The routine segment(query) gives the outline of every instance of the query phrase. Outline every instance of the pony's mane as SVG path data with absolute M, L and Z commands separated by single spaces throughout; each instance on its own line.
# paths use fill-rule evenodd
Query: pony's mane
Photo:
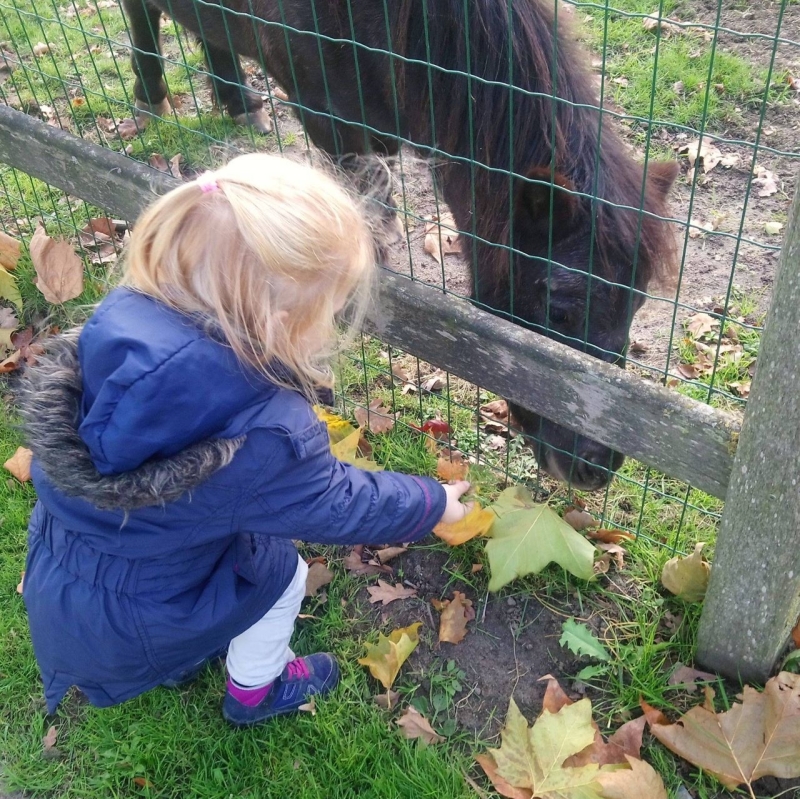
M 524 176 L 531 168 L 552 166 L 571 181 L 576 191 L 588 195 L 580 200 L 581 213 L 591 214 L 592 197 L 597 197 L 595 233 L 601 261 L 592 266 L 596 274 L 623 285 L 644 287 L 650 282 L 668 282 L 674 265 L 674 238 L 668 225 L 650 216 L 617 208 L 620 204 L 664 217 L 668 208 L 651 180 L 644 184 L 642 169 L 605 118 L 602 122 L 590 76 L 582 66 L 587 57 L 574 46 L 562 13 L 556 30 L 554 15 L 540 0 L 466 0 L 469 18 L 465 17 L 465 0 L 401 0 L 397 8 L 395 51 L 411 60 L 434 63 L 432 70 L 410 62 L 400 69 L 405 111 L 410 116 L 412 130 L 425 130 L 431 146 L 458 159 L 474 159 L 480 166 L 474 167 L 474 196 L 480 205 L 475 222 L 479 236 L 501 243 L 510 216 L 508 171 Z M 635 277 L 628 268 L 638 239 L 639 243 Z M 422 102 L 409 103 L 411 86 L 424 97 Z M 471 196 L 472 186 L 459 186 L 458 195 Z M 501 248 L 493 247 L 498 259 L 508 263 Z M 462 74 L 476 75 L 477 80 L 467 80 Z

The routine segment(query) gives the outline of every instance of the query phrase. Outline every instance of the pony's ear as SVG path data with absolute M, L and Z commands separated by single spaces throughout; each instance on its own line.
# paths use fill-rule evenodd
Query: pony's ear
M 551 185 L 556 187 L 552 192 L 552 218 L 553 236 L 558 237 L 569 230 L 568 226 L 578 211 L 579 197 L 568 192 L 574 191 L 574 184 L 565 176 L 557 171 L 554 176 L 549 167 L 534 167 L 525 174 L 529 181 L 519 181 L 516 194 L 516 211 L 525 215 L 530 225 L 541 228 L 544 232 L 549 230 L 551 222 Z
M 655 161 L 648 164 L 647 171 L 647 180 L 661 200 L 666 200 L 668 196 L 672 186 L 680 171 L 679 165 L 677 161 Z

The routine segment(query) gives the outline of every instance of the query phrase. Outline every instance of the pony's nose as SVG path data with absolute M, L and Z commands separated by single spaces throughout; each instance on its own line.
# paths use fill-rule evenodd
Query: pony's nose
M 592 491 L 605 487 L 612 478 L 614 473 L 621 465 L 624 459 L 623 455 L 599 444 L 596 444 L 590 448 L 580 453 L 573 470 L 573 484 L 579 489 Z

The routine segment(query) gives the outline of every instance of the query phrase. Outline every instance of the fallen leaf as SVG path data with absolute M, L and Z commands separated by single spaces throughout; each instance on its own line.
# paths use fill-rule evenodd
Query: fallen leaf
M 21 571 L 20 581 L 16 588 L 16 592 L 21 595 L 23 594 L 24 585 L 25 571 Z
M 574 575 L 585 580 L 592 580 L 595 547 L 546 505 L 535 503 L 528 489 L 522 486 L 514 486 L 503 491 L 495 504 L 488 508 L 498 517 L 492 527 L 492 537 L 486 547 L 491 573 L 489 591 L 497 591 L 516 577 L 540 572 L 551 562 L 557 563 Z
M 329 584 L 333 580 L 334 574 L 327 567 L 324 563 L 314 562 L 309 567 L 306 581 L 305 596 L 310 597 L 316 595 L 318 590 L 325 585 Z
M 446 421 L 439 419 L 430 419 L 423 423 L 420 430 L 436 439 L 442 440 L 447 438 L 452 431 L 449 425 Z
M 312 717 L 316 715 L 315 695 L 312 695 L 308 702 L 298 706 L 298 710 L 302 712 L 306 712 L 311 713 Z
M 711 566 L 702 554 L 705 543 L 697 543 L 691 556 L 685 557 L 677 556 L 666 562 L 662 570 L 661 577 L 662 585 L 669 591 L 680 598 L 688 602 L 698 602 L 704 598 L 708 584 Z
M 531 790 L 527 788 L 516 788 L 499 775 L 496 764 L 493 758 L 490 754 L 476 755 L 475 759 L 484 771 L 496 790 L 500 795 L 509 799 L 533 799 L 533 794 Z
M 495 523 L 496 517 L 490 509 L 484 509 L 476 502 L 473 508 L 459 521 L 451 524 L 439 523 L 433 529 L 434 534 L 451 546 L 458 546 L 475 537 L 482 535 L 486 535 Z
M 370 403 L 369 408 L 365 408 L 359 407 L 355 409 L 354 415 L 360 426 L 365 428 L 376 434 L 381 434 L 389 431 L 395 426 L 395 421 L 391 411 L 383 406 L 380 399 L 375 399 Z
M 440 391 L 446 387 L 446 378 L 443 374 L 437 373 L 426 379 L 422 384 L 422 390 L 429 392 L 436 392 Z
M 567 648 L 576 655 L 580 657 L 588 657 L 602 662 L 611 661 L 611 656 L 606 648 L 589 629 L 586 624 L 577 622 L 571 617 L 566 619 L 562 627 L 562 635 L 559 641 L 560 645 Z
M 55 745 L 57 741 L 58 731 L 55 726 L 50 726 L 47 732 L 42 738 L 42 756 L 46 759 L 50 760 L 60 758 L 62 753 L 57 749 Z
M 368 558 L 365 562 L 360 551 L 354 548 L 343 560 L 343 564 L 347 570 L 355 575 L 361 575 L 372 576 L 380 574 L 390 575 L 394 572 L 390 566 L 382 564 L 372 558 Z
M 506 400 L 496 400 L 481 406 L 480 411 L 482 416 L 487 419 L 507 424 L 509 420 L 509 412 Z
M 397 705 L 400 697 L 400 693 L 390 690 L 389 690 L 384 694 L 378 694 L 372 697 L 374 703 L 379 707 L 385 710 L 390 710 Z
M 693 692 L 697 690 L 696 681 L 717 681 L 718 677 L 715 674 L 694 669 L 681 663 L 677 663 L 675 669 L 668 679 L 668 685 L 677 685 L 686 684 L 688 692 Z
M 5 233 L 0 230 L 0 267 L 10 271 L 16 268 L 21 252 L 21 243 L 16 239 Z
M 49 44 L 43 42 L 39 42 L 33 46 L 32 50 L 34 57 L 40 57 L 50 52 L 50 48 Z
M 660 31 L 663 36 L 670 36 L 682 33 L 683 31 L 681 27 L 661 17 L 656 13 L 643 17 L 643 27 L 645 31 L 654 32 Z
M 442 736 L 438 735 L 433 729 L 425 717 L 416 710 L 413 706 L 409 706 L 401 717 L 395 723 L 401 728 L 402 736 L 410 740 L 419 739 L 425 744 L 439 743 L 445 740 Z
M 468 474 L 469 468 L 469 463 L 460 452 L 451 451 L 449 457 L 439 457 L 437 464 L 437 476 L 442 480 L 449 483 L 464 480 Z
M 377 645 L 366 644 L 367 655 L 357 661 L 361 664 L 368 667 L 370 672 L 386 689 L 390 689 L 402 665 L 419 643 L 419 628 L 422 622 L 416 622 L 404 628 L 393 630 L 388 637 L 380 633 Z
M 3 268 L 0 271 L 0 299 L 6 300 L 14 305 L 18 311 L 22 311 L 22 298 L 14 276 Z
M 719 329 L 720 324 L 719 320 L 705 313 L 698 313 L 688 318 L 684 323 L 687 330 L 694 338 L 699 339 L 708 334 L 710 334 Z
M 627 755 L 626 759 L 631 769 L 619 769 L 602 773 L 598 778 L 603 799 L 668 799 L 668 794 L 661 778 L 651 765 L 643 761 Z
M 752 182 L 756 186 L 761 188 L 757 195 L 760 197 L 767 197 L 776 194 L 779 189 L 777 175 L 773 172 L 757 165 L 752 172 L 754 176 Z
M 708 701 L 691 709 L 673 725 L 658 719 L 649 720 L 651 733 L 665 746 L 694 765 L 710 773 L 731 791 L 743 783 L 750 789 L 754 781 L 767 775 L 787 780 L 800 776 L 800 675 L 783 672 L 767 681 L 763 693 L 745 685 L 741 703 L 734 703 L 730 710 L 718 714 L 708 707 Z
M 571 508 L 564 513 L 563 519 L 576 531 L 581 531 L 587 528 L 596 527 L 600 527 L 600 522 L 590 514 L 584 510 L 577 508 Z
M 116 131 L 121 140 L 126 141 L 130 140 L 137 136 L 140 132 L 144 130 L 149 120 L 149 117 L 142 117 L 141 119 L 135 120 L 131 118 L 123 119 L 117 124 Z
M 622 570 L 625 566 L 624 561 L 624 557 L 628 552 L 622 547 L 615 543 L 598 542 L 596 545 L 598 549 L 605 553 L 615 562 L 617 570 Z
M 466 624 L 475 618 L 475 613 L 472 602 L 461 591 L 454 591 L 452 600 L 442 600 L 435 608 L 441 612 L 439 635 L 439 643 L 446 642 L 456 644 L 460 643 L 466 635 Z
M 780 234 L 783 229 L 784 225 L 781 223 L 774 221 L 769 221 L 765 223 L 764 228 L 767 235 L 775 236 Z
M 435 218 L 426 225 L 424 245 L 424 251 L 429 254 L 441 265 L 446 254 L 461 254 L 459 235 L 452 215 L 444 214 L 440 221 Z
M 371 471 L 379 471 L 383 468 L 373 460 L 363 457 L 359 455 L 359 450 L 361 438 L 361 428 L 353 428 L 351 433 L 336 443 L 331 443 L 330 449 L 335 458 L 343 462 L 348 463 L 359 468 Z
M 605 553 L 595 560 L 593 566 L 593 570 L 595 575 L 605 574 L 609 571 L 611 563 L 611 555 Z
M 408 551 L 408 547 L 404 546 L 389 546 L 374 550 L 375 558 L 382 564 L 386 564 L 398 556 L 404 554 Z
M 792 631 L 792 640 L 794 644 L 795 648 L 800 650 L 800 619 L 795 626 Z
M 287 93 L 283 89 L 276 85 L 272 90 L 273 96 L 280 101 L 286 102 L 289 99 Z
M 8 471 L 21 482 L 25 482 L 30 481 L 31 477 L 30 470 L 33 456 L 31 450 L 23 447 L 18 447 L 15 453 L 4 464 L 4 468 Z
M 740 156 L 734 153 L 724 155 L 720 161 L 720 165 L 725 168 L 729 169 L 733 167 L 738 165 L 740 161 Z
M 483 569 L 483 564 L 477 563 L 473 563 L 471 567 L 471 574 L 474 574 L 482 571 Z
M 679 363 L 677 367 L 678 372 L 685 380 L 695 380 L 700 376 L 700 372 L 697 367 L 693 364 Z
M 58 241 L 48 236 L 40 222 L 29 244 L 30 255 L 37 275 L 36 285 L 47 301 L 56 304 L 61 304 L 80 295 L 83 290 L 83 263 L 75 253 L 72 246 L 66 241 Z
M 566 760 L 592 744 L 595 734 L 591 716 L 591 701 L 587 699 L 565 706 L 555 714 L 545 710 L 530 729 L 512 697 L 504 728 L 501 734 L 502 743 L 499 749 L 489 750 L 486 754 L 491 757 L 496 767 L 496 775 L 502 778 L 511 788 L 529 790 L 531 794 L 507 792 L 503 795 L 514 797 L 534 796 L 540 799 L 560 799 L 564 797 L 587 799 L 601 799 L 599 776 L 615 770 L 617 766 L 601 766 L 593 763 L 578 767 L 565 767 Z M 488 770 L 487 775 L 495 782 Z
M 405 587 L 400 583 L 395 584 L 394 586 L 379 579 L 376 586 L 368 586 L 367 590 L 370 596 L 369 602 L 373 604 L 379 602 L 385 606 L 396 600 L 417 597 L 417 590 Z
M 588 539 L 609 544 L 616 544 L 624 540 L 635 540 L 635 535 L 625 531 L 614 529 L 600 529 L 596 530 L 591 530 L 585 534 Z
M 154 786 L 152 782 L 146 778 L 139 776 L 133 779 L 134 784 L 138 787 L 145 789 L 152 789 Z
M 719 149 L 715 146 L 710 138 L 705 136 L 701 143 L 699 139 L 693 141 L 679 148 L 678 153 L 686 156 L 689 162 L 690 167 L 695 167 L 700 162 L 702 162 L 702 169 L 706 174 L 719 164 L 722 159 L 722 154 Z

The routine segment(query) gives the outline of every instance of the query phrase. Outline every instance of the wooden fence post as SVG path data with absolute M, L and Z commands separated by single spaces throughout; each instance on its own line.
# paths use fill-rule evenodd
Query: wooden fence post
M 699 629 L 697 658 L 704 666 L 742 681 L 763 681 L 774 671 L 800 613 L 800 185 L 797 187 L 774 286 L 772 303 L 757 360 L 758 365 L 735 458 L 714 558 L 712 572 Z

